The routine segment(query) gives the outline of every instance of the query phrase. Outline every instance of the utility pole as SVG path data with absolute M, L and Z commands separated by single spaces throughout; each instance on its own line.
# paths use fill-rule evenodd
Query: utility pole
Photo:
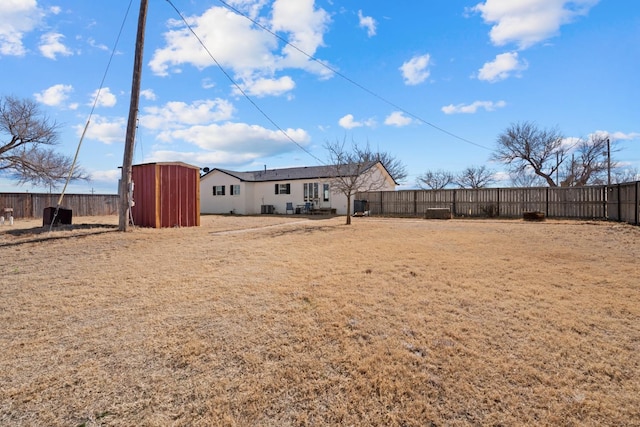
M 607 169 L 608 175 L 607 184 L 609 188 L 611 185 L 611 159 L 610 144 L 610 140 L 611 139 L 607 138 Z
M 144 41 L 144 37 L 148 4 L 148 0 L 141 0 L 140 5 L 135 52 L 130 105 L 126 134 L 122 170 L 122 176 L 119 190 L 120 198 L 119 221 L 119 231 L 128 231 L 129 225 L 129 218 L 132 199 L 132 166 L 134 150 L 135 136 L 141 81 Z

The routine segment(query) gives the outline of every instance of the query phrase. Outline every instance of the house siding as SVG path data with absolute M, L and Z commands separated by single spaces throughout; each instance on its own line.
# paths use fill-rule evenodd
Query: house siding
M 231 212 L 238 214 L 254 215 L 262 213 L 262 205 L 273 205 L 276 213 L 285 214 L 287 203 L 292 203 L 294 207 L 305 204 L 304 189 L 304 183 L 318 183 L 318 198 L 314 200 L 314 207 L 335 209 L 337 214 L 346 215 L 347 211 L 347 197 L 338 192 L 334 192 L 331 186 L 329 200 L 323 201 L 323 184 L 330 184 L 331 178 L 316 178 L 288 179 L 288 174 L 282 173 L 282 180 L 252 181 L 244 181 L 223 171 L 215 170 L 202 177 L 200 190 L 201 198 L 201 213 L 206 214 L 227 214 Z M 388 191 L 395 191 L 395 184 L 384 168 L 376 166 L 372 171 L 373 180 L 384 178 L 385 186 L 379 190 Z M 290 184 L 290 194 L 276 194 L 275 187 L 279 184 Z M 220 196 L 213 196 L 213 186 L 225 185 L 225 194 Z M 240 185 L 241 191 L 240 196 L 231 196 L 229 185 Z M 353 205 L 353 198 L 350 203 Z
M 225 214 L 232 213 L 245 213 L 247 205 L 247 188 L 246 183 L 236 178 L 222 172 L 216 171 L 202 178 L 200 183 L 201 205 L 201 213 L 208 213 Z M 225 195 L 213 195 L 213 188 L 216 186 L 225 186 Z M 240 195 L 231 195 L 230 185 L 240 185 Z

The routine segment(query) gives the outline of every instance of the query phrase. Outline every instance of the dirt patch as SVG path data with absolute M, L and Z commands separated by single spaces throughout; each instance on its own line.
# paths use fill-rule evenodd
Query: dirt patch
M 634 425 L 640 417 L 640 322 L 640 228 L 605 222 L 465 220 L 439 221 L 400 219 L 353 218 L 352 226 L 343 226 L 344 218 L 309 220 L 294 216 L 202 216 L 202 227 L 116 231 L 117 217 L 74 218 L 74 226 L 54 231 L 38 231 L 39 223 L 18 222 L 0 229 L 0 422 L 4 425 L 448 425 Z

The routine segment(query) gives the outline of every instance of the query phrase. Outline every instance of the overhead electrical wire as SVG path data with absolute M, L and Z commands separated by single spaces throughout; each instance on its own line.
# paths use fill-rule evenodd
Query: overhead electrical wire
M 101 94 L 107 75 L 116 52 L 116 50 L 123 32 L 133 1 L 131 0 L 130 1 L 121 24 L 116 40 L 101 80 L 99 87 L 97 91 L 86 123 L 80 138 L 64 187 L 59 197 L 54 215 L 51 224 L 50 231 L 54 224 L 57 216 L 69 183 L 72 177 L 83 141 Z
M 319 64 L 355 86 L 380 100 L 385 103 L 415 119 L 441 132 L 459 140 L 474 146 L 488 150 L 492 150 L 490 148 L 460 136 L 443 128 L 438 126 L 403 108 L 352 79 L 314 56 L 307 53 L 254 19 L 248 16 L 241 11 L 222 0 L 218 0 L 223 6 L 245 18 L 260 28 L 277 38 L 281 41 L 299 52 L 311 60 Z
M 221 71 L 240 93 L 276 128 L 290 141 L 316 160 L 321 164 L 325 164 L 325 163 L 293 138 L 267 114 L 242 88 L 224 68 L 220 63 L 213 55 L 182 14 L 176 7 L 171 0 L 166 0 L 176 12 L 189 31 L 191 32 L 198 42 Z

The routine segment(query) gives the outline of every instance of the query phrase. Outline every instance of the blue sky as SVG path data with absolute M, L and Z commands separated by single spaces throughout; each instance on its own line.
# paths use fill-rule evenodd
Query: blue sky
M 346 140 L 391 153 L 405 164 L 410 175 L 401 188 L 414 188 L 416 177 L 427 170 L 442 169 L 457 172 L 468 166 L 486 166 L 502 177 L 503 166 L 489 161 L 497 136 L 512 123 L 527 120 L 544 127 L 557 127 L 567 138 L 586 137 L 599 131 L 608 133 L 616 148 L 615 158 L 627 167 L 640 169 L 640 8 L 633 2 L 610 0 L 363 1 L 307 0 L 226 0 L 227 4 L 274 32 L 278 38 L 216 0 L 171 0 L 203 43 L 193 36 L 168 1 L 153 0 L 149 3 L 139 119 L 134 162 L 179 161 L 202 167 L 250 170 L 320 164 L 327 159 L 325 143 Z M 139 3 L 129 1 L 43 0 L 12 0 L 0 2 L 0 94 L 32 99 L 61 127 L 59 151 L 73 157 L 122 26 L 123 30 L 78 156 L 80 164 L 92 176 L 91 182 L 70 184 L 69 193 L 115 193 L 122 163 Z M 2 179 L 0 191 L 48 191 Z M 315 62 L 283 41 L 315 58 Z

